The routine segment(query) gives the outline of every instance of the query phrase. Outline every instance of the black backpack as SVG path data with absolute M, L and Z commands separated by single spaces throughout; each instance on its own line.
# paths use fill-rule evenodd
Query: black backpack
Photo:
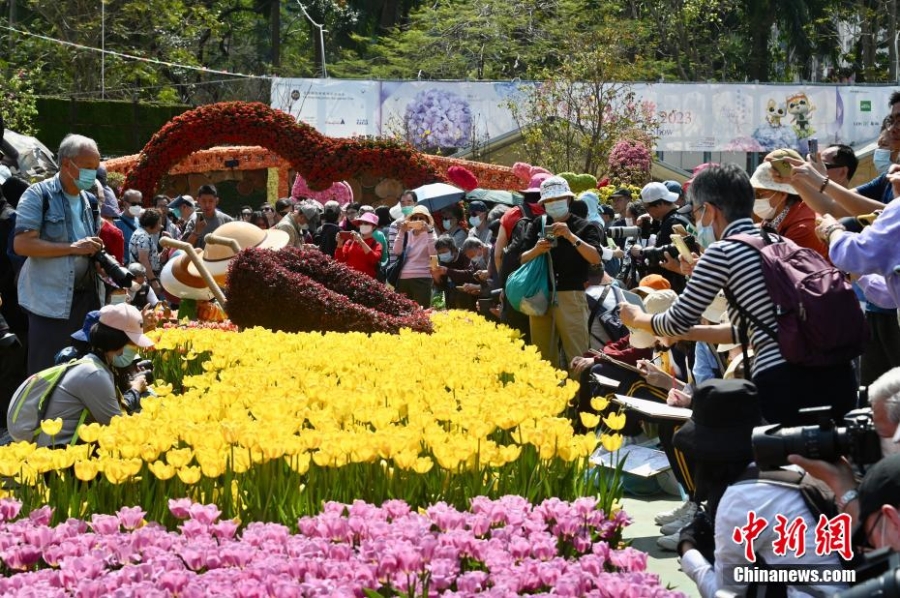
M 523 203 L 520 207 L 522 213 L 522 217 L 514 226 L 511 233 L 506 247 L 504 248 L 499 275 L 500 281 L 500 288 L 505 288 L 506 281 L 511 274 L 521 266 L 521 255 L 527 248 L 524 247 L 524 238 L 528 227 L 535 217 L 535 215 L 528 203 Z
M 594 341 L 598 342 L 601 347 L 608 342 L 615 342 L 628 335 L 630 330 L 621 322 L 619 304 L 625 300 L 619 288 L 613 284 L 609 284 L 599 297 L 595 299 L 588 294 L 587 299 L 590 312 L 588 322 L 588 329 L 592 346 Z M 615 305 L 612 309 L 604 309 L 605 300 L 611 291 L 616 298 Z M 595 331 L 594 324 L 598 319 L 603 331 Z

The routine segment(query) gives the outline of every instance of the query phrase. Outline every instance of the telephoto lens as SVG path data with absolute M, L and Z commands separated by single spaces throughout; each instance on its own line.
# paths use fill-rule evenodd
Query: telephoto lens
M 100 250 L 92 256 L 92 259 L 99 264 L 107 276 L 120 288 L 126 289 L 130 287 L 135 278 L 134 274 L 120 264 L 104 250 Z

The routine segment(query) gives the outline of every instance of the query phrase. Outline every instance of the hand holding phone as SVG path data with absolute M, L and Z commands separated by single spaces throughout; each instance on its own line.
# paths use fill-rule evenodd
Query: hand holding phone
M 819 147 L 817 138 L 808 138 L 808 150 L 809 160 L 812 162 L 818 162 L 818 155 Z
M 693 264 L 694 259 L 690 249 L 685 242 L 683 236 L 679 234 L 672 234 L 671 237 L 672 242 L 678 250 L 680 256 L 689 264 Z
M 351 239 L 353 235 L 354 234 L 350 231 L 340 231 L 338 234 L 339 238 L 341 242 L 345 242 Z

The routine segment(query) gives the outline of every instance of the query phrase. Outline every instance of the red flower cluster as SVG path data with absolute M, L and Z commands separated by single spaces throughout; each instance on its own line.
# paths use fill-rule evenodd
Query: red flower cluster
M 242 328 L 257 326 L 289 332 L 316 331 L 397 333 L 403 327 L 426 333 L 434 331 L 430 317 L 418 305 L 365 275 L 355 271 L 314 249 L 285 248 L 278 251 L 250 249 L 241 252 L 231 261 L 226 295 L 229 319 Z
M 206 105 L 177 116 L 156 133 L 142 150 L 137 165 L 128 172 L 124 187 L 140 190 L 146 199 L 152 197 L 158 183 L 173 167 L 196 151 L 219 145 L 258 145 L 272 150 L 289 162 L 294 170 L 302 174 L 312 189 L 326 189 L 334 182 L 369 174 L 399 179 L 408 187 L 415 187 L 438 180 L 435 168 L 412 147 L 389 140 L 328 138 L 306 124 L 297 122 L 288 114 L 258 102 L 229 102 Z

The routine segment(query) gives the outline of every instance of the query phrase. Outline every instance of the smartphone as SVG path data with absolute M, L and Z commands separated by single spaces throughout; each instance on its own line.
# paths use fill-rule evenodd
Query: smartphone
M 809 157 L 811 162 L 818 162 L 818 155 L 819 147 L 817 138 L 808 138 L 808 149 Z
M 784 159 L 774 159 L 770 161 L 772 166 L 782 177 L 789 177 L 792 172 L 792 165 Z
M 205 220 L 205 219 L 202 213 L 201 212 L 197 212 L 196 220 L 199 222 L 201 222 Z
M 439 266 L 439 260 L 437 255 L 431 255 L 430 258 L 430 266 L 433 270 Z
M 353 235 L 354 234 L 350 231 L 339 231 L 339 237 L 342 241 L 346 241 L 351 239 Z
M 693 264 L 693 257 L 690 250 L 685 242 L 683 237 L 679 234 L 671 234 L 671 240 L 672 242 L 678 250 L 680 256 L 684 258 L 689 264 Z

